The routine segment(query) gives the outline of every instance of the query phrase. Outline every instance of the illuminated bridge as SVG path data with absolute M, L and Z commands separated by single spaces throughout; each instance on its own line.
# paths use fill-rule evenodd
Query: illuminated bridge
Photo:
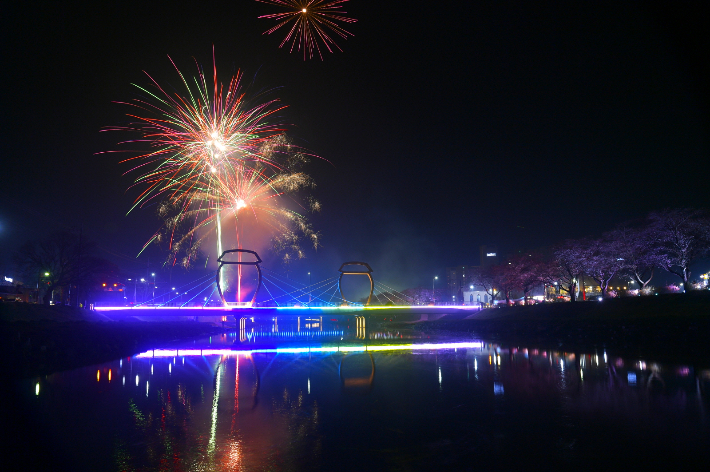
M 371 267 L 366 262 L 354 261 L 346 262 L 341 265 L 338 276 L 304 286 L 279 274 L 261 268 L 261 260 L 256 252 L 242 249 L 227 250 L 218 258 L 219 268 L 215 273 L 204 276 L 178 289 L 132 306 L 100 306 L 94 308 L 112 319 L 135 317 L 146 319 L 168 317 L 185 317 L 213 322 L 237 320 L 247 317 L 312 316 L 323 317 L 341 315 L 371 318 L 380 316 L 384 319 L 405 315 L 408 320 L 430 320 L 448 314 L 474 312 L 480 310 L 479 306 L 419 305 L 409 296 L 373 279 Z M 369 283 L 369 295 L 360 302 L 349 300 L 343 292 L 342 281 L 344 277 L 366 278 Z M 227 287 L 223 290 L 223 269 L 228 270 L 233 265 L 237 266 L 240 288 Z M 243 301 L 248 297 L 242 296 L 241 277 L 248 278 L 241 273 L 251 269 L 251 277 L 244 286 L 253 286 L 251 301 Z M 267 296 L 259 300 L 257 296 L 263 287 Z M 228 293 L 237 294 L 236 301 L 228 301 Z M 241 260 L 245 256 L 251 256 L 250 260 Z

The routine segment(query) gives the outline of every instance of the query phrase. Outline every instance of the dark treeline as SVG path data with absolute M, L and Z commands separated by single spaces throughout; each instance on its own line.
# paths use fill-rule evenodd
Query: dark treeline
M 28 241 L 14 252 L 13 261 L 22 279 L 23 285 L 27 287 L 37 287 L 37 298 L 42 297 L 43 304 L 49 304 L 53 298 L 63 304 L 78 306 L 86 302 L 100 285 L 102 280 L 117 277 L 119 270 L 115 265 L 95 254 L 96 246 L 80 234 L 76 234 L 65 231 L 58 231 L 42 239 Z
M 533 288 L 546 284 L 555 284 L 575 302 L 581 283 L 585 278 L 592 278 L 600 288 L 602 297 L 609 296 L 611 279 L 623 276 L 638 283 L 640 294 L 647 293 L 648 285 L 656 271 L 663 270 L 679 279 L 687 292 L 701 286 L 691 272 L 691 266 L 710 254 L 710 218 L 706 211 L 683 208 L 664 210 L 650 213 L 645 219 L 624 223 L 596 238 L 568 239 L 554 246 L 549 251 L 538 251 L 515 255 L 499 265 L 478 269 L 472 276 L 469 282 L 486 291 L 494 301 L 498 296 L 510 302 L 512 292 L 523 292 L 526 303 Z
M 649 283 L 660 270 L 677 278 L 687 292 L 700 288 L 704 283 L 690 270 L 692 266 L 710 255 L 710 215 L 704 210 L 681 208 L 652 212 L 642 219 L 623 223 L 595 238 L 568 239 L 548 248 L 517 253 L 498 265 L 475 268 L 463 286 L 475 285 L 475 290 L 488 293 L 492 304 L 504 298 L 509 305 L 514 293 L 523 298 L 527 305 L 534 288 L 555 286 L 574 302 L 587 283 L 598 286 L 602 297 L 615 296 L 610 287 L 613 280 L 632 280 L 638 285 L 637 294 L 644 295 L 655 293 Z M 442 289 L 419 287 L 404 290 L 376 293 L 371 303 L 375 305 L 406 305 L 451 304 L 451 295 Z M 461 300 L 462 295 L 460 291 L 456 299 Z M 359 302 L 367 303 L 366 297 Z

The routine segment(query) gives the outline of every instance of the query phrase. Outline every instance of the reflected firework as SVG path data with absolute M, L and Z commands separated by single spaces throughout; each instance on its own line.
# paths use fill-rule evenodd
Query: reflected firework
M 288 32 L 279 47 L 291 42 L 290 53 L 295 50 L 303 51 L 304 59 L 313 58 L 314 50 L 323 61 L 321 46 L 332 53 L 334 48 L 342 51 L 329 34 L 331 32 L 345 39 L 352 34 L 340 26 L 338 22 L 353 23 L 358 20 L 342 16 L 346 13 L 340 9 L 347 0 L 328 1 L 324 0 L 257 0 L 257 1 L 279 7 L 282 11 L 278 13 L 263 15 L 259 17 L 276 20 L 278 24 L 263 33 L 270 34 L 284 27 Z

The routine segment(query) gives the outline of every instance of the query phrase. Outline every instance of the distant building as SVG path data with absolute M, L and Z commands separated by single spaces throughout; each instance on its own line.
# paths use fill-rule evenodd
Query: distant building
M 463 296 L 462 291 L 463 287 L 470 281 L 473 271 L 478 266 L 458 266 L 454 267 L 450 267 L 446 268 L 447 280 L 447 292 L 448 298 L 447 302 L 451 302 L 455 304 L 460 304 Z
M 447 280 L 447 302 L 455 304 L 470 304 L 471 293 L 475 292 L 474 297 L 474 303 L 478 300 L 479 291 L 475 291 L 470 289 L 471 278 L 475 270 L 489 267 L 500 263 L 496 245 L 483 245 L 479 247 L 479 261 L 480 265 L 476 266 L 470 265 L 463 265 L 446 268 Z M 487 299 L 488 295 L 483 291 L 479 292 L 485 294 Z M 484 299 L 483 294 L 480 299 Z M 465 291 L 469 293 L 465 295 Z
M 478 287 L 473 285 L 470 285 L 462 290 L 462 301 L 463 305 L 468 306 L 478 306 L 480 307 L 486 305 L 490 300 L 489 296 L 482 287 Z
M 499 257 L 498 253 L 497 246 L 493 245 L 481 245 L 480 248 L 480 267 L 485 268 L 499 264 Z

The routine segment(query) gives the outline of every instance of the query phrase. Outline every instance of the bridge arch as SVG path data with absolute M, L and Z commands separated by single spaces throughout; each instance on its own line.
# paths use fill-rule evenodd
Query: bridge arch
M 374 282 L 373 278 L 371 274 L 373 271 L 369 264 L 365 262 L 357 261 L 350 261 L 342 264 L 339 270 L 340 274 L 338 282 L 338 289 L 341 295 L 342 302 L 346 304 L 346 300 L 342 292 L 342 285 L 341 283 L 343 275 L 364 275 L 368 277 L 370 282 L 370 293 L 367 301 L 364 306 L 368 306 L 371 302 L 372 296 L 374 292 Z M 367 267 L 367 271 L 350 271 L 344 270 L 345 266 L 356 265 Z
M 369 377 L 365 377 L 349 378 L 344 376 L 343 371 L 343 362 L 347 356 L 347 354 L 342 357 L 338 366 L 338 372 L 341 382 L 341 391 L 352 390 L 354 391 L 358 389 L 365 388 L 363 393 L 368 394 L 371 392 L 374 382 L 376 370 L 374 358 L 371 352 L 367 351 L 371 365 L 371 371 Z
M 262 284 L 262 273 L 259 265 L 262 261 L 259 256 L 255 251 L 243 249 L 230 249 L 232 250 L 227 250 L 222 253 L 217 260 L 219 264 L 216 277 L 216 281 L 219 294 L 225 306 L 229 306 L 231 302 L 227 302 L 222 290 L 221 283 L 221 270 L 224 265 L 252 265 L 256 267 L 258 276 L 258 283 L 250 304 L 252 306 L 254 306 L 259 290 Z M 245 253 L 254 255 L 256 261 L 224 261 L 225 255 L 232 253 L 238 253 L 240 254 Z

